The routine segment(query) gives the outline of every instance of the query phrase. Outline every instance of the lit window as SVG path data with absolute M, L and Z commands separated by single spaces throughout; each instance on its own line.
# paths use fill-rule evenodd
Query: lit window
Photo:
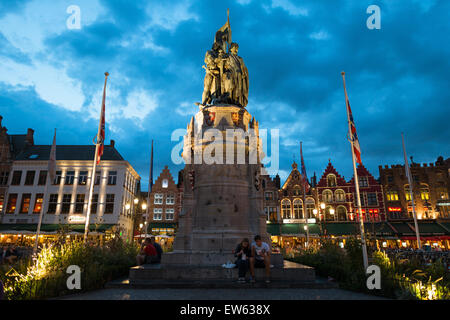
M 398 193 L 398 192 L 394 190 L 391 190 L 386 192 L 386 196 L 388 201 L 397 201 L 399 200 Z
M 13 193 L 9 194 L 8 200 L 6 213 L 8 213 L 13 214 L 15 211 L 17 203 L 18 194 L 14 194 Z
M 33 213 L 38 214 L 39 214 L 42 208 L 43 200 L 43 194 L 36 194 L 36 196 L 34 206 Z
M 86 171 L 81 171 L 79 172 L 78 183 L 80 185 L 86 185 L 88 172 Z
M 314 217 L 313 211 L 315 208 L 315 202 L 313 198 L 307 198 L 306 201 L 306 205 L 307 215 L 308 213 L 307 217 L 310 218 Z
M 281 208 L 283 219 L 290 219 L 291 217 L 291 205 L 289 200 L 287 199 L 283 199 L 281 203 Z
M 23 194 L 22 197 L 22 199 L 20 213 L 27 214 L 30 207 L 31 195 L 32 194 Z
M 303 205 L 301 200 L 299 199 L 295 199 L 293 202 L 293 218 L 296 219 L 302 219 L 303 217 Z
M 448 195 L 448 191 L 446 187 L 438 187 L 437 190 L 438 200 L 448 200 L 449 196 Z
M 337 202 L 345 202 L 345 192 L 342 190 L 337 190 L 335 193 L 335 197 Z
M 168 188 L 168 179 L 163 179 L 162 184 L 162 188 Z
M 322 196 L 324 201 L 327 202 L 332 202 L 333 200 L 333 194 L 331 190 L 325 190 L 324 192 L 323 190 Z
M 424 200 L 429 200 L 429 189 L 427 185 L 422 184 L 421 187 L 421 199 Z
M 405 185 L 404 189 L 405 195 L 406 202 L 407 201 L 411 201 L 411 197 L 409 185 Z

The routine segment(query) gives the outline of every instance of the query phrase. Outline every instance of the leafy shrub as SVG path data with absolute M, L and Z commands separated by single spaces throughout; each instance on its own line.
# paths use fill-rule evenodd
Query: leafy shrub
M 44 246 L 38 254 L 27 260 L 21 260 L 12 268 L 7 270 L 5 266 L 0 270 L 0 279 L 4 285 L 6 299 L 39 299 L 58 296 L 74 292 L 67 289 L 66 281 L 68 276 L 66 272 L 69 265 L 79 265 L 81 272 L 81 290 L 84 291 L 103 287 L 106 282 L 123 275 L 127 274 L 129 268 L 135 264 L 135 258 L 138 252 L 138 247 L 133 244 L 127 244 L 116 237 L 101 247 L 84 243 L 78 241 Z

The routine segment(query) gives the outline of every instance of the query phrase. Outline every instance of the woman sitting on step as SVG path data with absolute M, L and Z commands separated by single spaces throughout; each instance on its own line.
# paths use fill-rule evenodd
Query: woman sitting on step
M 251 256 L 251 250 L 249 240 L 245 237 L 238 245 L 235 251 L 235 257 L 237 258 L 236 263 L 237 266 L 239 271 L 238 280 L 239 283 L 245 283 L 245 276 L 248 270 L 250 265 L 249 261 Z

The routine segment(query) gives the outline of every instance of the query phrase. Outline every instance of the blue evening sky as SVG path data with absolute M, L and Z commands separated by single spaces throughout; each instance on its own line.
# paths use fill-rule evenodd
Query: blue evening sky
M 363 163 L 378 178 L 378 165 L 402 163 L 401 132 L 405 133 L 408 153 L 418 162 L 434 162 L 439 155 L 449 157 L 450 55 L 450 0 L 360 0 L 354 1 L 318 0 L 138 1 L 104 0 L 1 0 L 0 5 L 0 114 L 9 133 L 25 133 L 28 127 L 35 129 L 35 144 L 51 144 L 54 127 L 58 129 L 57 144 L 90 144 L 96 133 L 105 71 L 111 73 L 107 89 L 106 140 L 114 139 L 118 150 L 133 166 L 142 177 L 142 189 L 147 189 L 151 139 L 155 140 L 155 179 L 165 165 L 169 166 L 175 178 L 182 165 L 174 165 L 171 160 L 171 149 L 177 143 L 170 140 L 173 130 L 185 127 L 198 108 L 194 103 L 201 100 L 204 72 L 202 68 L 205 51 L 211 48 L 215 32 L 226 22 L 226 9 L 230 7 L 230 18 L 234 41 L 240 43 L 239 55 L 243 57 L 251 75 L 248 110 L 260 123 L 261 128 L 280 130 L 280 173 L 283 181 L 289 172 L 293 157 L 299 162 L 299 140 L 303 141 L 303 150 L 309 177 L 315 171 L 319 177 L 330 159 L 340 173 L 349 179 L 352 173 L 351 153 L 348 141 L 344 94 L 340 72 L 345 69 L 349 97 L 361 145 Z M 366 25 L 368 6 L 373 4 L 381 7 L 381 30 L 369 30 Z M 81 29 L 68 29 L 66 22 L 70 15 L 65 11 L 71 4 L 81 8 Z

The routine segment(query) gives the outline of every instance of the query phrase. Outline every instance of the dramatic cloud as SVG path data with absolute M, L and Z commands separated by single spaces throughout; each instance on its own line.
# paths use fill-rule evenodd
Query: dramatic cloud
M 280 177 L 287 178 L 293 159 L 299 163 L 299 142 L 303 140 L 303 149 L 309 177 L 315 172 L 320 176 L 329 158 L 347 179 L 352 175 L 350 148 L 348 141 L 344 94 L 340 72 L 345 69 L 348 92 L 361 144 L 363 162 L 376 177 L 379 164 L 402 163 L 401 132 L 405 133 L 408 151 L 417 162 L 432 162 L 440 155 L 449 156 L 450 129 L 448 125 L 450 97 L 450 24 L 448 20 L 450 1 L 412 0 L 408 2 L 384 0 L 338 1 L 315 0 L 295 1 L 291 0 L 165 1 L 84 0 L 70 1 L 30 0 L 1 2 L 0 7 L 0 112 L 10 133 L 24 132 L 28 126 L 34 128 L 37 143 L 50 144 L 53 128 L 58 127 L 58 144 L 90 144 L 97 128 L 105 70 L 110 73 L 107 91 L 107 139 L 114 139 L 119 152 L 133 165 L 142 177 L 143 189 L 147 187 L 150 141 L 155 140 L 155 174 L 168 164 L 175 177 L 182 166 L 172 164 L 170 157 L 171 149 L 177 143 L 170 140 L 173 130 L 185 127 L 198 108 L 193 104 L 201 99 L 204 74 L 202 67 L 205 51 L 211 48 L 215 32 L 226 22 L 226 9 L 230 7 L 230 17 L 234 41 L 239 43 L 239 53 L 244 59 L 250 72 L 250 97 L 247 109 L 260 122 L 260 128 L 280 130 Z M 381 30 L 368 30 L 366 8 L 373 3 L 381 7 Z M 81 11 L 81 30 L 67 29 L 67 6 L 78 5 Z

